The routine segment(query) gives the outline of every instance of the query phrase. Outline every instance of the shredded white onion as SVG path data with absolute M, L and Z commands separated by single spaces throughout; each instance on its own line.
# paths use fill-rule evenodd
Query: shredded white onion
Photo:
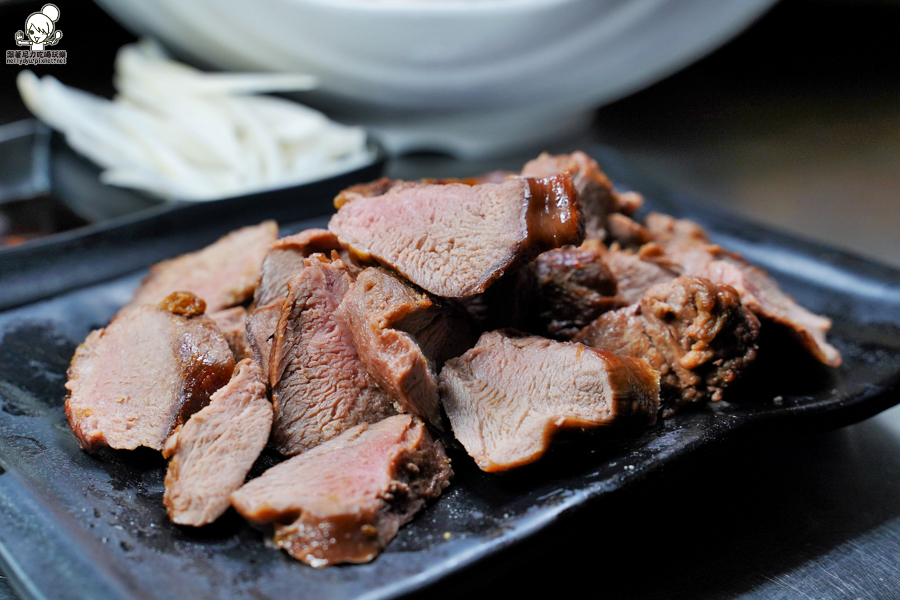
M 283 98 L 251 94 L 310 90 L 317 84 L 313 76 L 302 74 L 233 73 L 206 73 L 170 59 L 156 42 L 147 40 L 121 47 L 116 58 L 114 82 L 118 93 L 113 102 L 64 85 L 51 76 L 39 78 L 27 69 L 18 74 L 17 87 L 28 109 L 48 125 L 63 133 L 71 146 L 102 167 L 101 182 L 139 189 L 167 198 L 200 201 L 211 200 L 316 180 L 363 166 L 373 160 L 363 129 L 337 124 L 318 111 Z

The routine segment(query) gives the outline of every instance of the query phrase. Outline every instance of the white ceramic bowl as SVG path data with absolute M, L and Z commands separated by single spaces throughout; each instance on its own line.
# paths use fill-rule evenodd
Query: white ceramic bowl
M 319 75 L 322 88 L 309 98 L 318 105 L 377 130 L 390 150 L 437 149 L 470 156 L 500 152 L 515 145 L 534 143 L 584 126 L 592 109 L 662 78 L 726 41 L 770 6 L 776 0 L 255 0 L 97 0 L 107 11 L 136 33 L 151 35 L 201 63 L 221 69 L 301 71 Z

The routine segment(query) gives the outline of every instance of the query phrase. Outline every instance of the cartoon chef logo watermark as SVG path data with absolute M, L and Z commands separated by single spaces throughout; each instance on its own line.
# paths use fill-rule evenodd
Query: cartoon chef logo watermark
M 15 39 L 17 46 L 28 46 L 29 50 L 6 50 L 6 64 L 66 64 L 67 54 L 65 50 L 50 50 L 49 47 L 54 46 L 62 39 L 62 31 L 56 29 L 56 23 L 60 17 L 60 10 L 55 4 L 45 4 L 39 12 L 32 13 L 26 20 L 24 33 L 21 29 L 15 33 Z

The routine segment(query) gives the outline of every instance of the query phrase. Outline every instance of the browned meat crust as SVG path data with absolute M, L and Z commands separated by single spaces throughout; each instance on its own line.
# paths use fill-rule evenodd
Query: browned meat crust
M 544 153 L 524 166 L 521 173 L 522 177 L 549 177 L 566 171 L 572 176 L 575 189 L 585 218 L 585 231 L 587 238 L 605 240 L 609 214 L 615 213 L 633 214 L 643 202 L 643 198 L 638 194 L 633 192 L 619 193 L 614 190 L 612 184 L 596 162 L 588 155 L 580 151 L 567 155 L 551 155 Z
M 752 312 L 743 308 L 740 298 L 733 288 L 696 277 L 680 277 L 670 282 L 654 285 L 645 292 L 640 302 L 629 307 L 604 314 L 580 333 L 575 339 L 588 345 L 625 355 L 644 358 L 661 374 L 663 416 L 670 416 L 685 404 L 707 400 L 720 401 L 724 389 L 734 381 L 756 357 L 759 322 Z
M 448 484 L 452 471 L 442 445 L 431 438 L 423 423 L 411 415 L 397 415 L 372 425 L 361 424 L 333 439 L 270 469 L 232 494 L 232 504 L 241 515 L 257 526 L 274 529 L 274 543 L 295 558 L 315 567 L 347 562 L 361 563 L 370 561 L 423 506 L 428 499 L 437 497 Z
M 739 255 L 725 250 L 709 242 L 703 229 L 695 223 L 685 220 L 678 220 L 666 215 L 654 213 L 647 217 L 647 224 L 655 243 L 661 247 L 660 259 L 680 269 L 683 274 L 703 277 L 718 283 L 728 284 L 738 291 L 745 306 L 762 318 L 785 328 L 820 362 L 833 367 L 839 366 L 842 360 L 839 351 L 826 341 L 826 335 L 831 326 L 830 319 L 813 313 L 799 305 L 779 288 L 777 282 L 761 269 L 750 264 Z
M 621 307 L 623 303 L 617 296 L 617 283 L 604 258 L 606 253 L 601 244 L 594 240 L 588 240 L 579 247 L 551 250 L 540 255 L 531 266 L 529 279 L 534 287 L 531 303 L 536 309 L 539 331 L 557 339 L 570 339 L 602 313 Z

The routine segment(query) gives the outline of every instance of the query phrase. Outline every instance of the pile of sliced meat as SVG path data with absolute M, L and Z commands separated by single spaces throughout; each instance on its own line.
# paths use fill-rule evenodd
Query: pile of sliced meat
M 66 416 L 83 450 L 154 448 L 169 460 L 163 502 L 173 523 L 198 527 L 213 522 L 231 507 L 270 536 L 278 547 L 313 567 L 371 561 L 415 514 L 447 487 L 453 473 L 442 442 L 453 435 L 484 472 L 504 471 L 532 463 L 546 453 L 558 431 L 617 426 L 648 427 L 689 407 L 722 400 L 756 357 L 761 328 L 782 328 L 821 363 L 837 367 L 841 354 L 825 340 L 830 321 L 797 305 L 766 273 L 711 242 L 697 224 L 658 214 L 635 220 L 643 199 L 635 192 L 617 192 L 591 157 L 580 153 L 537 157 L 518 174 L 496 172 L 467 180 L 406 182 L 386 179 L 345 189 L 334 201 L 338 209 L 327 230 L 311 229 L 281 239 L 273 221 L 237 230 L 204 249 L 156 265 L 128 303 L 104 329 L 93 331 L 75 353 L 69 371 Z M 248 474 L 266 446 L 286 459 L 248 482 Z

